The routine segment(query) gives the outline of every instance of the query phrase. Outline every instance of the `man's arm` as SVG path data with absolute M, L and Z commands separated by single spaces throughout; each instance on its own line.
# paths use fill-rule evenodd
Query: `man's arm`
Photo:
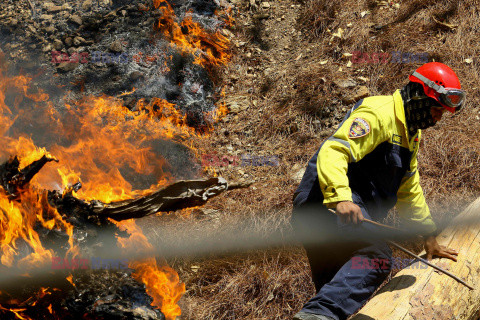
M 330 208 L 335 208 L 344 223 L 348 223 L 352 222 L 357 223 L 363 221 L 363 216 L 359 207 L 352 202 L 352 194 L 347 175 L 348 163 L 358 161 L 373 150 L 381 143 L 387 140 L 389 136 L 386 131 L 385 122 L 379 114 L 367 106 L 360 106 L 343 122 L 334 135 L 329 138 L 323 145 L 319 152 L 317 159 L 317 170 L 321 189 L 324 196 L 324 204 Z
M 425 200 L 423 192 L 419 182 L 419 174 L 416 168 L 416 158 L 412 163 L 411 172 L 407 172 L 407 176 L 403 178 L 402 183 L 397 194 L 397 208 L 402 222 L 409 225 L 413 228 L 417 229 L 420 234 L 425 235 L 433 234 L 437 229 Z
M 437 228 L 432 218 L 419 181 L 420 180 L 417 168 L 417 160 L 416 157 L 412 159 L 411 170 L 403 180 L 397 195 L 397 207 L 401 219 L 415 228 L 423 235 L 424 245 L 427 255 L 427 260 L 431 260 L 433 256 L 445 257 L 457 261 L 455 256 L 459 254 L 455 250 L 439 245 L 436 239 L 436 234 Z

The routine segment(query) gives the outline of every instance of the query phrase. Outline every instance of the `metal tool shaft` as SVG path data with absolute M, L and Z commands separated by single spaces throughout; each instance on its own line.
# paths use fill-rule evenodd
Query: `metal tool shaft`
M 424 259 L 394 242 L 389 240 L 386 240 L 389 244 L 395 247 L 405 253 L 411 256 L 439 271 L 449 276 L 467 287 L 471 290 L 474 290 L 474 288 L 458 277 L 454 275 L 448 271 L 429 262 L 428 260 Z M 377 226 L 391 230 L 402 231 L 400 229 L 390 226 L 383 224 L 364 218 L 363 222 L 369 223 Z M 333 209 L 328 209 L 331 213 L 338 214 Z

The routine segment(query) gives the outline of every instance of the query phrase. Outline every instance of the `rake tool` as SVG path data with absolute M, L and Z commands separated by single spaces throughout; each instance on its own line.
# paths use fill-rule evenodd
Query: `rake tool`
M 387 243 L 391 245 L 409 255 L 431 267 L 441 272 L 454 279 L 460 283 L 467 287 L 471 290 L 474 290 L 474 288 L 458 277 L 446 270 L 431 263 L 427 260 L 415 254 L 398 244 L 390 240 L 386 240 Z M 397 228 L 380 223 L 364 218 L 363 222 L 365 222 L 385 229 L 399 231 L 403 231 Z M 336 211 L 331 209 L 327 209 L 332 213 L 336 214 Z

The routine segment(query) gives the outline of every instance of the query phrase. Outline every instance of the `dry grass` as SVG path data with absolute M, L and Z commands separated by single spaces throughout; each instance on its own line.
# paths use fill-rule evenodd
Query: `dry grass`
M 292 176 L 292 168 L 303 167 L 321 143 L 334 129 L 349 106 L 341 101 L 347 91 L 334 86 L 333 80 L 351 78 L 362 84 L 358 77 L 368 78 L 364 84 L 372 94 L 389 94 L 407 83 L 407 77 L 419 64 L 356 64 L 347 68 L 348 59 L 342 53 L 384 51 L 427 52 L 431 59 L 446 63 L 456 71 L 468 95 L 468 105 L 462 113 L 444 120 L 434 128 L 425 131 L 419 158 L 422 185 L 435 220 L 447 219 L 461 210 L 480 193 L 479 138 L 480 133 L 478 101 L 479 64 L 478 27 L 480 1 L 434 1 L 414 0 L 402 1 L 398 9 L 379 6 L 376 1 L 336 1 L 314 0 L 299 2 L 283 0 L 277 3 L 285 6 L 265 22 L 251 21 L 250 26 L 238 27 L 237 36 L 248 44 L 237 49 L 237 56 L 227 69 L 227 98 L 247 96 L 250 108 L 235 115 L 228 115 L 219 125 L 210 138 L 197 144 L 203 153 L 235 154 L 250 153 L 280 156 L 280 167 L 247 167 L 219 168 L 218 173 L 230 180 L 256 180 L 256 185 L 248 189 L 231 191 L 211 201 L 206 207 L 219 210 L 222 214 L 208 232 L 249 219 L 256 221 L 257 228 L 266 232 L 288 227 L 293 192 L 298 183 Z M 289 319 L 313 293 L 307 262 L 302 249 L 292 248 L 218 258 L 175 261 L 174 265 L 187 285 L 187 292 L 182 301 L 183 319 Z M 274 19 L 282 15 L 291 16 L 303 33 L 300 37 L 285 39 L 288 30 L 277 39 L 273 38 L 281 24 Z M 452 30 L 435 22 L 432 17 L 457 27 Z M 342 38 L 331 38 L 338 28 L 344 30 Z M 298 10 L 291 9 L 290 4 L 302 4 Z M 465 64 L 464 58 L 473 58 L 473 63 Z M 247 5 L 239 9 L 249 14 Z M 361 17 L 360 12 L 368 10 L 369 14 Z M 259 76 L 247 76 L 250 71 Z M 270 35 L 266 35 L 266 28 L 270 28 Z M 289 44 L 289 50 L 280 47 Z M 195 273 L 192 266 L 200 267 Z
M 307 264 L 302 258 L 299 250 L 292 251 L 285 249 L 268 252 L 253 252 L 249 254 L 227 257 L 223 259 L 207 260 L 202 263 L 200 268 L 191 276 L 186 284 L 190 289 L 184 303 L 190 306 L 184 316 L 188 319 L 261 319 L 265 320 L 284 319 L 286 315 L 291 315 L 298 310 L 298 300 L 303 301 L 308 298 L 309 288 L 303 288 L 308 281 L 310 276 L 307 270 Z

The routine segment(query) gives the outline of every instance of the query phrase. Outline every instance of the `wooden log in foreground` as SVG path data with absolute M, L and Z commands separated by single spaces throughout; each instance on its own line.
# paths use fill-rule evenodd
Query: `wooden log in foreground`
M 459 251 L 458 262 L 443 258 L 432 259 L 433 263 L 451 272 L 477 289 L 471 290 L 453 279 L 430 268 L 420 267 L 418 262 L 399 272 L 384 286 L 376 294 L 351 320 L 432 320 L 462 320 L 467 319 L 476 320 L 480 318 L 480 224 L 469 224 L 455 223 L 465 219 L 476 220 L 480 221 L 480 197 L 469 206 L 466 210 L 453 220 L 452 226 L 444 230 L 437 238 L 438 243 Z

